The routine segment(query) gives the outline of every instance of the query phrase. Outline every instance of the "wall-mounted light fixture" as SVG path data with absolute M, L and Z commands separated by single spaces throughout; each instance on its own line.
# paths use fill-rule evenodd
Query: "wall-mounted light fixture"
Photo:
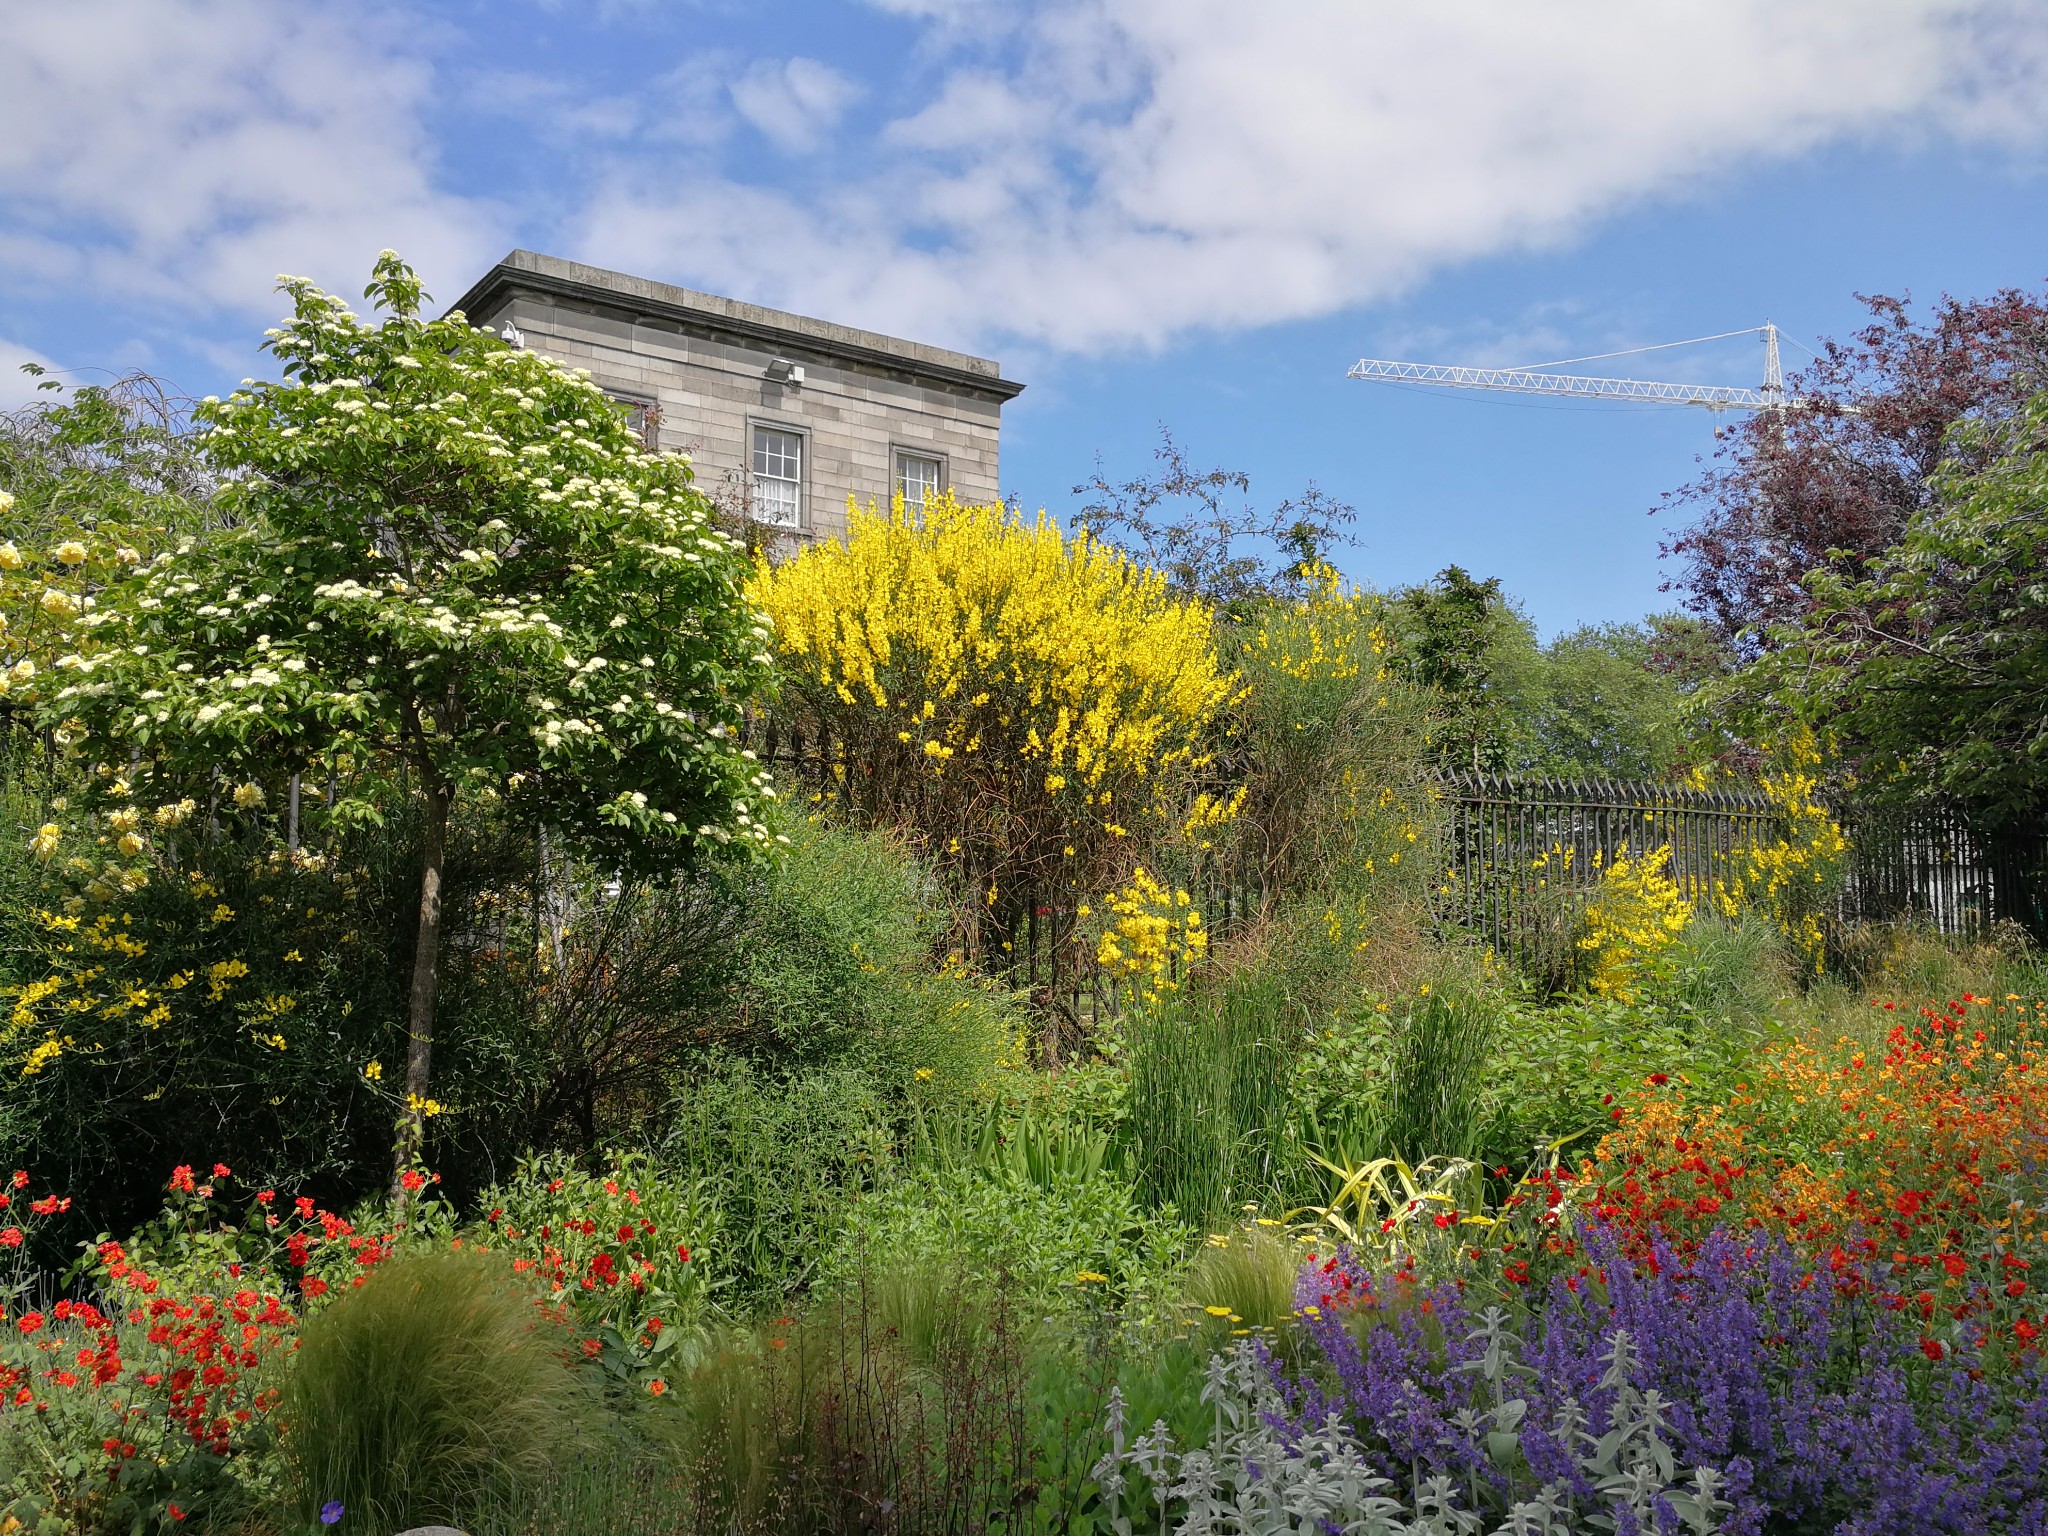
M 805 374 L 803 366 L 782 358 L 776 358 L 766 367 L 766 377 L 771 381 L 794 387 L 801 387 L 805 379 Z

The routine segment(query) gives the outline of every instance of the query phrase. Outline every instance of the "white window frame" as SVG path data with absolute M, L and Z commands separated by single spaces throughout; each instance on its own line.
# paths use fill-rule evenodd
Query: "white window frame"
M 936 479 L 929 494 L 935 496 L 944 494 L 949 485 L 949 464 L 946 456 L 931 449 L 907 444 L 896 443 L 891 445 L 891 499 L 898 493 L 903 493 L 906 510 L 923 506 L 925 497 L 912 502 L 906 487 L 903 469 L 905 460 L 916 460 L 936 466 Z
M 761 526 L 789 530 L 803 529 L 807 479 L 810 457 L 810 436 L 808 432 L 779 422 L 750 420 L 748 424 L 747 456 L 750 514 Z M 795 441 L 796 459 L 794 476 L 771 473 L 763 468 L 762 434 L 774 434 Z M 764 515 L 763 487 L 771 485 L 788 488 L 789 514 L 787 518 Z M 786 458 L 786 454 L 777 452 L 775 458 Z
M 659 436 L 662 413 L 659 398 L 634 394 L 614 390 L 606 390 L 606 396 L 620 411 L 629 428 L 639 438 L 644 452 L 655 453 L 659 451 Z

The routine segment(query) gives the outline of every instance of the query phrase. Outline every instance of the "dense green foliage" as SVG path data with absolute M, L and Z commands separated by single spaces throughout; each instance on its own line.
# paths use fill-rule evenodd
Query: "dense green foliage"
M 1225 473 L 1106 488 L 1097 525 L 1171 566 L 1163 577 L 973 508 L 869 530 L 866 592 L 913 568 L 928 603 L 856 626 L 812 564 L 756 576 L 842 672 L 782 695 L 850 696 L 881 756 L 775 780 L 740 745 L 742 706 L 767 707 L 764 627 L 677 461 L 634 456 L 591 387 L 458 322 L 422 322 L 409 274 L 387 262 L 377 327 L 305 287 L 277 347 L 292 380 L 209 405 L 203 441 L 131 387 L 29 412 L 0 436 L 20 500 L 0 539 L 8 777 L 0 808 L 0 1169 L 30 1168 L 0 1191 L 0 1536 L 299 1536 L 443 1519 L 476 1533 L 1094 1533 L 1177 1530 L 1204 1499 L 1325 1498 L 1338 1465 L 1387 1533 L 1624 1528 L 1657 1498 L 1699 1530 L 1754 1491 L 1679 1467 L 1641 1385 L 1687 1352 L 1667 1341 L 1648 1366 L 1611 1332 L 1540 1355 L 1632 1284 L 1670 1283 L 1716 1220 L 1830 1273 L 1813 1307 L 1895 1283 L 1859 1226 L 1879 1199 L 1911 1285 L 1811 1347 L 1846 1382 L 1880 1333 L 1913 1371 L 2017 1424 L 2046 1317 L 2031 1290 L 2048 972 L 2018 934 L 1966 948 L 1908 928 L 1826 927 L 1841 860 L 1813 752 L 1765 783 L 1787 825 L 1690 899 L 1650 846 L 1544 896 L 1555 964 L 1528 975 L 1443 919 L 1437 770 L 1665 779 L 1775 742 L 1687 706 L 1727 698 L 1728 655 L 1696 625 L 1668 618 L 1538 637 L 1498 584 L 1460 570 L 1391 594 L 1349 589 L 1316 559 L 1343 520 L 1317 502 L 1264 521 L 1224 505 Z M 1735 683 L 1775 722 L 1796 702 L 1865 757 L 2008 809 L 2029 805 L 2045 403 L 1984 438 L 1868 578 Z M 1111 707 L 1134 591 L 1200 674 L 1165 748 Z M 1601 1435 L 1546 1401 L 1586 1488 L 1536 1473 L 1523 1385 L 1549 1369 L 1629 1424 Z M 958 867 L 981 836 L 1034 849 L 1012 891 Z M 1035 918 L 1058 930 L 1058 987 L 1014 948 Z M 1814 1416 L 1850 1411 L 1768 1381 L 1744 1401 Z M 1212 519 L 1174 536 L 1159 519 L 1169 491 Z M 437 927 L 431 1013 L 420 1013 L 420 938 Z M 1608 1524 L 1528 1523 L 1542 1499 Z M 434 1039 L 434 1088 L 396 1064 Z M 993 629 L 973 584 L 1019 599 Z M 1096 626 L 1086 666 L 1058 614 Z M 960 671 L 986 641 L 1007 671 Z M 1630 1326 L 1680 1328 L 1662 1302 Z
M 2048 392 L 2040 392 L 2003 421 L 1961 428 L 1958 461 L 1933 478 L 1931 504 L 1911 515 L 1898 541 L 1852 578 L 1830 569 L 1810 579 L 1812 610 L 1801 623 L 1775 632 L 1772 653 L 1737 681 L 1741 693 L 1775 714 L 1794 716 L 1832 733 L 1871 786 L 1904 801 L 1943 795 L 2002 821 L 2048 810 L 2048 586 Z

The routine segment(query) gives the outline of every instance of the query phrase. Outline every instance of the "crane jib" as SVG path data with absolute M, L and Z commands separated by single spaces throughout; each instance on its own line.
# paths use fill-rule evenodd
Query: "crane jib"
M 1366 380 L 1386 380 L 1443 387 L 1484 389 L 1601 399 L 1650 401 L 1719 409 L 1761 409 L 1786 404 L 1782 391 L 1771 392 L 1741 387 L 1670 383 L 1550 374 L 1520 370 L 1482 368 L 1363 359 L 1348 371 L 1347 377 Z

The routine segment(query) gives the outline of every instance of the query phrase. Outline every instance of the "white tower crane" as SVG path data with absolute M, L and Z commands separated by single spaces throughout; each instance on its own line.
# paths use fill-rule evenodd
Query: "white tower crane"
M 1667 403 L 1702 407 L 1717 412 L 1733 409 L 1782 411 L 1787 405 L 1776 326 L 1767 322 L 1762 326 L 1683 341 L 1506 369 L 1362 359 L 1346 373 L 1352 379 L 1396 381 L 1430 386 Z M 1553 374 L 1539 370 L 1747 335 L 1761 335 L 1765 348 L 1764 378 L 1760 388 L 1651 382 L 1628 379 Z

